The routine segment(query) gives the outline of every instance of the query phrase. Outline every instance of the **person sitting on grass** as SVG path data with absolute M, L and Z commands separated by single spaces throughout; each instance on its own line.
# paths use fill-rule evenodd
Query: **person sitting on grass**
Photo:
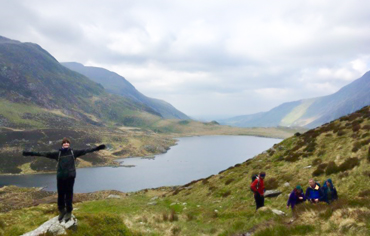
M 329 204 L 335 200 L 339 199 L 338 198 L 337 191 L 333 184 L 331 179 L 327 179 L 324 183 L 322 189 L 321 187 L 322 193 L 322 201 L 326 202 Z
M 288 209 L 290 205 L 291 207 L 291 209 L 294 210 L 294 206 L 303 202 L 307 199 L 306 198 L 304 194 L 303 190 L 299 184 L 298 186 L 296 186 L 290 194 L 287 204 L 287 207 Z
M 305 196 L 306 196 L 306 199 L 312 203 L 318 203 L 322 197 L 322 193 L 320 184 L 319 184 L 312 179 L 310 179 L 309 182 L 309 187 L 307 188 Z
M 58 203 L 58 209 L 60 213 L 58 219 L 60 222 L 64 218 L 66 222 L 70 220 L 72 215 L 73 205 L 72 207 L 73 195 L 73 190 L 76 174 L 76 158 L 82 156 L 86 154 L 105 149 L 106 145 L 101 145 L 97 147 L 89 149 L 81 150 L 72 150 L 70 147 L 70 142 L 68 138 L 63 138 L 62 143 L 62 147 L 59 151 L 53 152 L 33 152 L 23 151 L 23 156 L 42 156 L 48 158 L 53 159 L 57 161 L 57 181 Z

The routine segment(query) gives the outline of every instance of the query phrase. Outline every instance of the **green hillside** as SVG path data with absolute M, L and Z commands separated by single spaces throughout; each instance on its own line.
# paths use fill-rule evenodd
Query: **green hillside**
M 142 126 L 161 118 L 160 114 L 144 104 L 119 96 L 107 93 L 102 86 L 79 74 L 64 67 L 46 51 L 36 44 L 20 42 L 0 37 L 0 106 L 6 109 L 0 109 L 0 125 L 17 128 L 67 127 L 66 123 L 76 126 L 87 125 L 101 126 L 114 124 L 132 126 Z
M 317 128 L 284 140 L 260 155 L 207 178 L 194 181 L 186 185 L 172 188 L 168 187 L 140 191 L 135 193 L 121 194 L 122 199 L 107 199 L 105 192 L 90 194 L 78 195 L 75 214 L 82 225 L 76 231 L 70 231 L 69 235 L 100 235 L 110 229 L 111 235 L 241 235 L 249 233 L 255 235 L 370 235 L 370 188 L 368 182 L 370 178 L 370 106 Z M 14 207 L 0 207 L 0 226 L 6 236 L 16 233 L 23 233 L 35 228 L 44 221 L 56 215 L 55 206 L 50 204 L 57 196 L 42 196 L 42 191 L 7 187 L 2 189 L 2 202 Z M 286 206 L 288 195 L 296 185 L 300 184 L 305 190 L 311 177 L 321 183 L 330 177 L 338 190 L 339 200 L 329 205 L 322 203 L 315 205 L 305 203 L 297 206 L 295 216 Z M 266 198 L 265 207 L 255 212 L 253 196 L 249 188 L 251 174 L 263 170 L 267 173 L 265 184 L 267 189 L 276 189 L 282 192 L 278 197 Z M 286 215 L 279 216 L 273 213 L 273 209 L 284 211 Z M 22 200 L 22 204 L 16 202 L 22 196 L 28 196 L 29 201 Z M 37 202 L 40 206 L 32 206 L 30 202 Z
M 161 114 L 164 118 L 169 119 L 190 119 L 189 117 L 175 108 L 170 104 L 162 100 L 150 98 L 142 94 L 128 81 L 123 77 L 115 73 L 102 68 L 87 66 L 78 63 L 72 62 L 66 62 L 61 64 L 62 65 L 85 76 L 98 83 L 102 85 L 108 92 L 122 96 L 130 99 L 136 102 L 145 104 L 157 112 Z

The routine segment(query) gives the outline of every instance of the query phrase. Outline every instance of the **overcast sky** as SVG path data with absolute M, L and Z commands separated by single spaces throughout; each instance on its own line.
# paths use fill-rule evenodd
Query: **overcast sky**
M 214 119 L 266 111 L 284 102 L 326 95 L 333 93 L 370 70 L 370 1 L 356 0 L 349 1 L 323 0 L 260 1 L 234 0 L 221 1 L 213 0 L 156 1 L 93 0 L 47 0 L 0 0 L 0 35 L 20 41 L 37 43 L 49 52 L 60 62 L 75 61 L 85 65 L 102 67 L 115 72 L 123 76 L 145 95 L 165 100 L 191 117 Z

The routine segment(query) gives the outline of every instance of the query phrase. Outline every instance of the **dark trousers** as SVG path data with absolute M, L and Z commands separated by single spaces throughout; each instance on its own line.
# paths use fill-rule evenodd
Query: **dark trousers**
M 73 197 L 73 190 L 75 179 L 74 177 L 70 178 L 62 179 L 57 179 L 58 200 L 58 208 L 59 210 L 63 210 L 65 209 L 68 211 L 66 212 L 71 212 L 73 209 L 72 205 Z
M 264 196 L 262 196 L 258 193 L 255 193 L 254 196 L 256 204 L 256 210 L 259 208 L 264 206 Z

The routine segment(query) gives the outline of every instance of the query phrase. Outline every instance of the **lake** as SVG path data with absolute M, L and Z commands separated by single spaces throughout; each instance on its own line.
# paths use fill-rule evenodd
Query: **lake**
M 268 149 L 282 140 L 280 139 L 267 138 L 248 136 L 197 136 L 195 137 L 188 137 L 178 138 L 178 144 L 172 147 L 167 153 L 158 155 L 151 159 L 145 158 L 129 158 L 118 160 L 123 166 L 135 166 L 133 167 L 106 167 L 86 168 L 78 169 L 74 188 L 76 193 L 83 193 L 101 190 L 118 190 L 124 192 L 138 191 L 142 189 L 166 186 L 182 185 L 197 179 L 204 178 L 217 173 L 230 167 L 243 162 Z M 56 191 L 56 174 L 34 174 L 28 175 L 0 176 L 0 186 L 9 185 L 15 185 L 25 187 L 45 187 L 45 190 Z

